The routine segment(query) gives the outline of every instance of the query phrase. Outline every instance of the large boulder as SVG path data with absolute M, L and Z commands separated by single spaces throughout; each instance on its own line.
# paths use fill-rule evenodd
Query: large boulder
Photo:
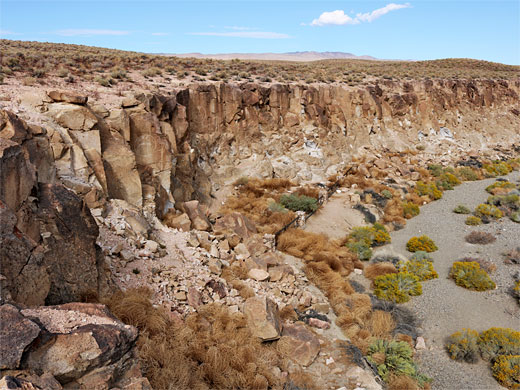
M 150 389 L 148 381 L 141 376 L 135 353 L 135 343 L 138 331 L 133 327 L 122 323 L 110 314 L 105 306 L 97 304 L 88 304 L 74 303 L 59 306 L 39 307 L 28 309 L 22 309 L 10 304 L 1 305 L 2 322 L 0 326 L 0 367 L 4 369 L 17 370 L 11 372 L 22 379 L 17 381 L 37 384 L 44 378 L 36 378 L 32 373 L 45 373 L 48 384 L 53 379 L 66 388 L 83 389 L 106 389 L 115 387 L 131 389 Z M 17 383 L 16 379 L 7 378 L 3 381 Z M 124 386 L 131 381 L 136 387 Z
M 49 105 L 49 115 L 55 119 L 58 124 L 71 130 L 89 131 L 98 123 L 98 119 L 94 113 L 87 107 L 68 103 L 55 103 Z
M 225 233 L 238 235 L 242 240 L 247 240 L 257 233 L 257 230 L 254 224 L 250 219 L 243 215 L 238 213 L 233 213 L 224 216 L 218 219 L 213 226 L 213 230 L 215 234 L 225 234 Z
M 209 230 L 211 226 L 209 221 L 207 215 L 205 208 L 196 200 L 191 201 L 183 203 L 183 208 L 186 213 L 191 221 L 193 229 L 205 231 Z
M 244 305 L 244 313 L 248 324 L 254 336 L 258 337 L 263 341 L 269 341 L 279 339 L 282 327 L 279 312 L 276 303 L 267 298 L 252 297 L 247 299 Z
M 320 344 L 318 338 L 310 331 L 306 328 L 305 324 L 301 323 L 288 324 L 286 323 L 283 328 L 282 336 L 279 341 L 278 347 L 281 352 L 302 366 L 309 366 L 314 361 L 320 350 Z
M 68 91 L 58 91 L 54 90 L 48 92 L 48 96 L 55 102 L 62 102 L 81 105 L 86 105 L 88 98 L 87 96 Z

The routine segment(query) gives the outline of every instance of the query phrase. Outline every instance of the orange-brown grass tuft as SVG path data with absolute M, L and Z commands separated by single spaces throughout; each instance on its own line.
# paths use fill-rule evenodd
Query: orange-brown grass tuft
M 248 270 L 246 266 L 241 263 L 235 262 L 232 266 L 224 268 L 220 277 L 224 278 L 229 285 L 238 291 L 239 295 L 244 299 L 246 299 L 255 296 L 255 291 L 240 279 L 246 279 Z
M 395 322 L 392 317 L 390 313 L 383 311 L 379 310 L 375 310 L 372 314 L 369 322 L 370 332 L 373 336 L 379 339 L 392 339 L 392 332 L 395 327 Z
M 396 335 L 395 336 L 395 340 L 399 341 L 403 341 L 408 343 L 413 350 L 415 344 L 413 339 L 410 335 L 399 333 Z
M 388 390 L 417 390 L 422 389 L 418 386 L 417 382 L 408 376 L 404 375 L 390 375 L 388 382 Z
M 385 275 L 391 273 L 397 273 L 397 269 L 392 263 L 386 262 L 379 262 L 381 263 L 376 263 L 366 266 L 364 270 L 364 276 L 372 281 L 378 276 Z
M 394 222 L 402 225 L 406 225 L 406 220 L 403 216 L 403 211 L 402 202 L 395 197 L 388 201 L 384 209 L 384 215 L 383 219 L 385 223 Z
M 106 302 L 112 312 L 122 320 L 139 328 L 140 334 L 137 344 L 138 354 L 146 376 L 155 389 L 168 389 L 173 383 L 178 388 L 203 389 L 215 388 L 224 389 L 246 388 L 251 389 L 264 389 L 268 387 L 282 387 L 281 379 L 273 374 L 273 367 L 286 368 L 286 362 L 273 346 L 262 344 L 258 338 L 252 336 L 246 325 L 243 315 L 239 313 L 230 313 L 226 307 L 214 304 L 201 307 L 198 312 L 188 316 L 182 325 L 169 320 L 166 314 L 159 309 L 154 308 L 149 300 L 151 292 L 141 289 L 117 293 Z
M 316 199 L 318 199 L 320 194 L 319 189 L 315 187 L 307 185 L 308 186 L 300 187 L 295 191 L 294 190 L 293 194 L 301 196 L 307 196 Z

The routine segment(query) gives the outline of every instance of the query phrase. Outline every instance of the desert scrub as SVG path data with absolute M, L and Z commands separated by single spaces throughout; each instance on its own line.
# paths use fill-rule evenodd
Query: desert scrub
M 467 207 L 463 205 L 459 205 L 453 209 L 453 212 L 459 214 L 470 214 L 471 212 L 471 210 Z
M 347 238 L 346 246 L 353 252 L 357 254 L 360 260 L 369 260 L 372 255 L 371 247 L 380 246 L 390 242 L 391 240 L 390 236 L 383 224 L 376 223 L 371 226 L 361 227 L 354 227 Z
M 417 205 L 412 202 L 403 202 L 402 205 L 403 212 L 403 216 L 408 219 L 412 219 L 411 218 L 420 214 L 420 210 L 418 205 Z
M 479 204 L 475 210 L 474 215 L 480 218 L 484 221 L 490 219 L 488 218 L 499 219 L 503 217 L 503 215 L 502 211 L 495 206 L 487 204 Z
M 468 167 L 461 167 L 457 169 L 456 174 L 464 181 L 475 181 L 479 179 L 479 175 L 472 168 Z
M 400 272 L 406 272 L 411 274 L 417 277 L 420 281 L 424 281 L 433 279 L 438 278 L 438 273 L 434 270 L 432 261 L 430 261 L 425 258 L 413 258 L 413 256 L 410 260 L 400 263 L 399 268 Z
M 317 210 L 318 206 L 317 199 L 309 197 L 304 195 L 300 196 L 296 195 L 282 195 L 280 199 L 280 204 L 286 208 L 293 211 L 297 211 L 312 212 Z
M 485 172 L 485 174 L 491 177 L 506 175 L 512 171 L 512 167 L 508 164 L 506 162 L 496 161 L 489 164 L 483 164 L 483 168 Z
M 491 234 L 492 233 L 473 231 L 465 237 L 466 242 L 473 244 L 479 244 L 484 245 L 492 243 L 496 241 L 496 237 Z
M 406 272 L 389 274 L 376 277 L 374 281 L 374 293 L 378 298 L 397 303 L 403 303 L 409 301 L 411 296 L 417 296 L 422 294 L 422 287 L 419 281 L 419 277 Z
M 269 203 L 268 208 L 271 212 L 276 213 L 276 212 L 281 213 L 285 213 L 289 211 L 282 205 L 273 201 Z
M 482 269 L 477 262 L 455 262 L 451 268 L 449 276 L 454 280 L 456 284 L 467 289 L 478 291 L 483 291 L 493 289 L 497 286 L 495 284 L 490 278 L 486 271 Z
M 520 355 L 510 355 L 508 356 L 499 356 L 495 361 L 492 367 L 493 376 L 498 382 L 509 389 L 520 389 Z
M 468 216 L 465 221 L 465 222 L 466 225 L 475 226 L 483 224 L 481 218 L 471 215 L 473 216 Z
M 517 188 L 515 184 L 508 181 L 499 180 L 494 183 L 488 186 L 487 186 L 485 190 L 490 193 L 493 194 L 495 189 L 503 189 L 505 190 Z
M 479 359 L 480 351 L 479 353 L 478 339 L 479 335 L 477 331 L 470 329 L 462 329 L 464 330 L 453 333 L 447 340 L 445 346 L 448 353 L 451 359 L 461 361 L 465 361 L 471 363 L 476 363 Z
M 446 190 L 452 190 L 453 188 L 461 183 L 459 179 L 452 173 L 444 173 L 439 176 L 438 180 L 436 180 L 436 185 L 439 189 Z
M 520 305 L 520 277 L 519 275 L 519 280 L 516 280 L 512 289 L 512 294 L 517 300 Z
M 435 183 L 426 183 L 422 181 L 418 181 L 416 184 L 415 191 L 419 196 L 427 196 L 434 200 L 436 200 L 442 198 L 442 191 L 438 189 Z
M 478 340 L 478 343 L 481 355 L 485 360 L 493 361 L 495 359 L 499 356 L 512 355 L 520 355 L 520 332 L 514 330 L 509 328 L 504 328 L 494 327 L 480 333 Z
M 391 375 L 405 375 L 415 380 L 420 387 L 424 387 L 431 379 L 419 373 L 416 365 L 413 359 L 413 353 L 412 349 L 408 343 L 404 341 L 386 340 L 378 339 L 369 346 L 367 354 L 367 360 L 371 363 L 376 365 L 378 374 L 385 382 L 389 381 Z
M 408 251 L 413 252 L 421 251 L 430 252 L 435 252 L 438 248 L 432 239 L 425 235 L 418 237 L 413 237 L 407 242 L 406 247 Z
M 381 195 L 385 198 L 388 199 L 392 199 L 393 197 L 393 195 L 391 191 L 387 189 L 385 189 L 381 191 Z

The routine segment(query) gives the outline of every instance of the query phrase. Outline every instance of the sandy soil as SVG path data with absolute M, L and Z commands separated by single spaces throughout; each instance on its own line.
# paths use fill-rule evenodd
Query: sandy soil
M 331 196 L 326 204 L 315 213 L 312 217 L 308 219 L 304 230 L 314 233 L 324 234 L 334 239 L 339 239 L 344 238 L 349 231 L 355 226 L 359 226 L 366 225 L 363 214 L 352 208 L 353 204 L 349 201 L 349 195 L 344 193 L 336 193 Z
M 480 203 L 484 203 L 489 194 L 484 191 L 485 187 L 495 181 L 494 179 L 465 183 L 453 190 L 445 192 L 442 199 L 422 207 L 420 215 L 410 220 L 403 230 L 392 233 L 392 247 L 404 255 L 410 255 L 405 248 L 406 243 L 410 237 L 425 234 L 432 238 L 440 249 L 433 253 L 434 267 L 439 275 L 438 279 L 423 283 L 423 295 L 414 298 L 406 305 L 416 312 L 419 318 L 423 321 L 422 328 L 428 349 L 419 355 L 421 369 L 434 379 L 433 389 L 496 389 L 501 388 L 492 376 L 489 364 L 482 361 L 478 364 L 459 363 L 449 359 L 443 348 L 443 344 L 446 337 L 462 328 L 472 328 L 480 332 L 493 326 L 520 329 L 520 308 L 515 301 L 507 292 L 513 283 L 512 275 L 520 269 L 518 265 L 504 265 L 502 254 L 520 245 L 520 225 L 504 218 L 497 222 L 482 226 L 472 227 L 463 224 L 466 216 L 454 214 L 451 210 L 459 204 L 464 204 L 472 209 Z M 497 285 L 497 289 L 486 292 L 474 292 L 457 286 L 448 276 L 452 263 L 465 256 L 479 257 L 492 261 L 498 268 L 491 276 Z M 474 245 L 465 242 L 464 237 L 473 230 L 493 233 L 498 238 L 494 243 L 487 245 Z M 520 180 L 520 175 L 517 171 L 508 176 L 510 180 Z

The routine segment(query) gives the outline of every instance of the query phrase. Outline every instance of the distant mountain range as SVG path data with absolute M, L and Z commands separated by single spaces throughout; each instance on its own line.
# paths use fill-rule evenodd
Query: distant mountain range
M 196 53 L 168 54 L 162 53 L 162 55 L 173 56 L 185 58 L 207 58 L 225 60 L 237 59 L 248 60 L 256 60 L 301 61 L 303 62 L 312 61 L 334 59 L 349 59 L 372 60 L 378 60 L 377 58 L 367 55 L 357 56 L 351 53 L 339 52 L 327 52 L 305 51 L 299 52 L 277 53 L 236 53 L 208 54 Z

